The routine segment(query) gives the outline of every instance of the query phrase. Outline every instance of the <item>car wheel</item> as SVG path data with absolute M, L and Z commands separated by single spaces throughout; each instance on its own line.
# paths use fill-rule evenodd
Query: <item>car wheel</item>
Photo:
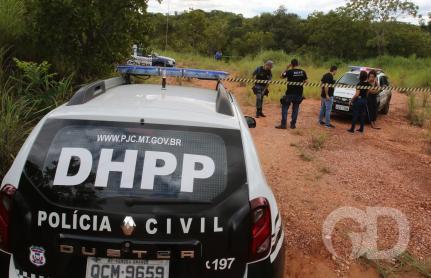
M 391 97 L 389 97 L 388 100 L 383 108 L 381 112 L 382 114 L 387 115 L 389 112 Z

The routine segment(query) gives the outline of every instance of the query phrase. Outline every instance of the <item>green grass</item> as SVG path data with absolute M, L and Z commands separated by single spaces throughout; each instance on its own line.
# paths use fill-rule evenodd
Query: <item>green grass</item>
M 18 70 L 12 74 L 0 71 L 0 180 L 9 168 L 27 136 L 33 127 L 40 119 L 45 114 L 69 98 L 72 92 L 72 86 L 71 81 L 72 77 L 57 79 L 55 74 L 49 73 L 49 65 L 45 62 L 40 64 L 23 62 L 16 60 Z M 4 64 L 0 59 L 0 65 Z
M 402 277 L 406 276 L 411 277 L 418 277 L 412 274 L 418 274 L 423 277 L 431 277 L 431 261 L 419 261 L 412 255 L 408 252 L 404 252 L 395 258 L 390 262 L 383 260 L 370 260 L 364 256 L 360 257 L 361 261 L 366 264 L 374 268 L 378 273 L 380 277 L 388 278 L 393 277 Z
M 383 68 L 390 78 L 391 85 L 402 87 L 431 87 L 431 58 L 419 58 L 412 56 L 407 58 L 401 57 L 384 56 L 360 61 L 342 61 L 335 59 L 324 61 L 310 55 L 300 55 L 293 53 L 288 54 L 282 51 L 265 51 L 255 56 L 248 56 L 238 59 L 233 59 L 228 61 L 216 62 L 212 56 L 203 56 L 198 54 L 188 53 L 179 53 L 171 51 L 168 51 L 159 53 L 176 58 L 179 66 L 184 67 L 205 68 L 219 70 L 226 70 L 236 77 L 251 78 L 252 73 L 256 67 L 263 64 L 266 60 L 270 59 L 274 61 L 275 65 L 273 70 L 274 80 L 278 79 L 282 71 L 284 71 L 292 58 L 298 58 L 302 67 L 307 73 L 310 82 L 319 82 L 323 74 L 327 72 L 330 66 L 335 63 L 339 68 L 337 77 L 341 77 L 342 74 L 347 71 L 349 65 L 357 65 L 377 67 Z M 278 102 L 281 96 L 285 91 L 285 85 L 272 85 L 269 100 Z M 304 87 L 304 94 L 306 98 L 320 98 L 320 88 Z M 249 91 L 252 85 L 248 85 Z
M 411 123 L 416 126 L 428 128 L 431 133 L 431 94 L 427 93 L 421 93 L 419 94 L 413 94 L 409 95 L 408 104 L 408 114 L 407 116 Z
M 314 131 L 311 135 L 310 146 L 311 149 L 316 150 L 321 150 L 323 147 L 328 138 L 328 134 L 324 132 L 318 132 Z

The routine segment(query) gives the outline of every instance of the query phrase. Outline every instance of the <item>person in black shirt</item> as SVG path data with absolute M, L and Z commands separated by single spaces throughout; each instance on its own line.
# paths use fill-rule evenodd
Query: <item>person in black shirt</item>
M 282 104 L 282 115 L 281 124 L 275 127 L 281 129 L 286 129 L 287 118 L 288 110 L 291 104 L 293 108 L 292 114 L 292 118 L 290 124 L 290 129 L 295 129 L 298 115 L 299 111 L 299 106 L 303 99 L 303 85 L 288 85 L 285 95 L 281 100 Z M 307 82 L 307 75 L 305 71 L 298 68 L 299 64 L 298 59 L 293 59 L 285 72 L 282 73 L 281 77 L 287 79 L 287 81 L 304 83 Z
M 352 123 L 351 127 L 348 131 L 354 134 L 355 130 L 355 126 L 359 117 L 360 123 L 360 128 L 356 131 L 364 132 L 365 114 L 367 103 L 367 99 L 369 88 L 366 89 L 356 89 L 356 92 L 351 101 L 349 105 L 353 105 L 353 112 Z M 364 86 L 368 87 L 371 85 L 367 82 L 368 78 L 368 74 L 364 71 L 361 71 L 360 73 L 358 86 Z
M 378 95 L 380 91 L 376 89 L 370 89 L 367 98 L 368 102 L 367 106 L 368 110 L 368 114 L 371 125 L 372 128 L 377 129 L 381 129 L 376 125 L 378 106 L 377 99 L 377 95 Z M 377 73 L 375 70 L 371 70 L 368 74 L 368 82 L 371 86 L 376 87 L 378 86 L 377 81 Z
M 332 87 L 322 87 L 321 94 L 321 108 L 319 116 L 319 123 L 322 125 L 326 125 L 327 128 L 333 128 L 336 126 L 333 126 L 330 122 L 330 117 L 333 104 L 334 96 L 334 88 Z M 321 80 L 322 84 L 331 84 L 331 85 L 335 84 L 334 76 L 336 75 L 337 70 L 337 66 L 331 66 L 330 71 L 324 75 L 323 76 Z M 323 120 L 324 116 L 325 118 L 325 123 Z
M 254 87 L 252 89 L 256 97 L 256 118 L 262 117 L 266 117 L 263 112 L 263 98 L 269 94 L 268 88 L 269 84 L 259 83 L 255 83 Z M 253 78 L 257 80 L 271 80 L 272 78 L 272 72 L 273 62 L 269 59 L 264 65 L 257 68 L 256 69 L 253 73 Z

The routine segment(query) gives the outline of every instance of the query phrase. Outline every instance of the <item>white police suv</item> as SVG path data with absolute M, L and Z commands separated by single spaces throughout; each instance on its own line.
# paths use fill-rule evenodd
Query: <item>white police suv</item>
M 359 75 L 361 71 L 371 72 L 371 70 L 375 70 L 377 74 L 377 85 L 381 87 L 385 87 L 389 86 L 389 82 L 388 78 L 384 72 L 380 69 L 368 67 L 356 66 L 351 66 L 349 71 L 344 74 L 337 82 L 338 87 L 335 88 L 334 93 L 334 102 L 332 111 L 339 113 L 351 113 L 352 110 L 349 104 L 350 101 L 356 92 L 356 88 L 344 88 L 341 86 L 356 86 L 359 82 Z M 388 114 L 392 95 L 392 91 L 389 89 L 384 89 L 379 92 L 377 96 L 378 111 L 384 114 Z
M 26 141 L 1 184 L 0 203 L 0 277 L 121 278 L 227 277 L 284 277 L 284 235 L 279 212 L 275 199 L 263 175 L 255 148 L 248 128 L 256 126 L 253 118 L 244 118 L 234 97 L 218 82 L 215 90 L 174 86 L 133 84 L 134 75 L 192 77 L 217 80 L 227 76 L 226 72 L 133 66 L 119 66 L 121 77 L 95 82 L 80 89 L 69 102 L 46 115 L 34 129 Z

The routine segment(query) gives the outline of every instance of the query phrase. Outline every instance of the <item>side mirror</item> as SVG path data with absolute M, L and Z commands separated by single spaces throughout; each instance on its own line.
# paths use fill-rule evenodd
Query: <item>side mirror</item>
M 256 128 L 256 121 L 253 117 L 247 116 L 245 116 L 245 118 L 249 128 Z

